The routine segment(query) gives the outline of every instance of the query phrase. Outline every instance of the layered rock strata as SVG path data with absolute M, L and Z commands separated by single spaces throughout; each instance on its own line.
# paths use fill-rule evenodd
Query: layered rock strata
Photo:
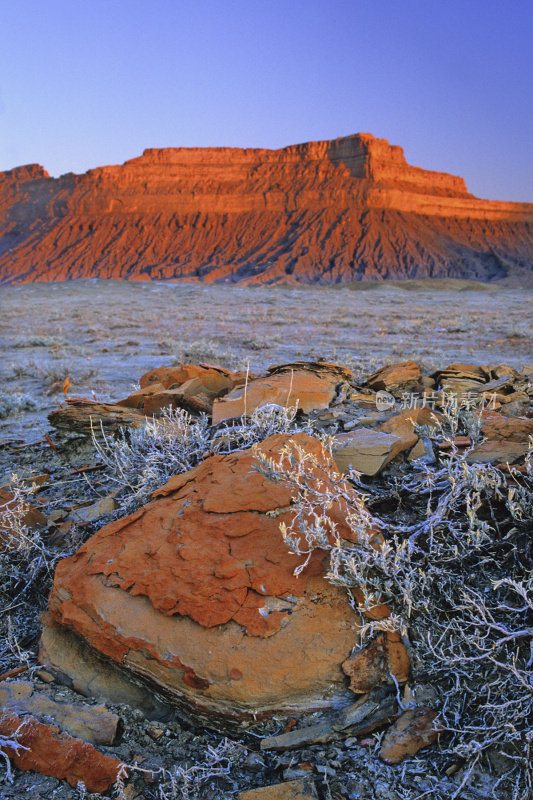
M 3 283 L 97 277 L 141 280 L 185 278 L 192 281 L 262 283 L 330 283 L 368 279 L 431 277 L 493 278 L 503 276 L 510 267 L 531 268 L 533 261 L 533 205 L 481 200 L 469 194 L 462 178 L 407 165 L 402 149 L 365 133 L 327 141 L 310 142 L 278 150 L 227 148 L 153 148 L 122 165 L 96 168 L 81 175 L 69 173 L 54 180 L 37 164 L 0 173 L 0 279 Z

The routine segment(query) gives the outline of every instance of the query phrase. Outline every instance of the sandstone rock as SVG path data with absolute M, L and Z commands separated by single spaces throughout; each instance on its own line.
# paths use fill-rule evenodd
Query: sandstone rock
M 510 367 L 506 365 L 499 365 L 492 368 L 491 372 L 494 379 L 498 379 L 502 377 L 511 377 L 515 380 L 519 375 L 519 373 Z
M 123 408 L 127 408 L 144 413 L 144 405 L 147 400 L 152 397 L 157 397 L 160 393 L 165 391 L 165 388 L 162 383 L 154 382 L 149 385 L 134 391 L 125 398 L 117 402 L 115 405 Z
M 517 393 L 505 396 L 501 402 L 500 410 L 497 405 L 494 408 L 502 411 L 506 416 L 513 417 L 531 416 L 531 411 L 532 403 L 529 397 L 526 398 L 523 393 Z
M 297 362 L 293 364 L 280 365 L 270 368 L 266 376 L 257 378 L 235 389 L 213 403 L 213 424 L 250 413 L 264 405 L 273 404 L 285 407 L 297 407 L 306 413 L 319 409 L 326 409 L 337 398 L 337 387 L 352 376 L 350 371 L 337 365 L 317 362 Z
M 303 573 L 297 577 L 292 572 L 300 559 L 289 553 L 279 530 L 280 523 L 292 521 L 291 490 L 252 470 L 255 460 L 250 450 L 209 457 L 193 470 L 172 478 L 146 507 L 103 528 L 72 557 L 59 562 L 50 599 L 47 627 L 60 625 L 135 678 L 155 688 L 186 713 L 210 726 L 245 723 L 283 711 L 299 714 L 335 703 L 346 697 L 345 679 L 340 666 L 353 647 L 357 622 L 343 590 L 324 579 L 324 552 L 315 551 Z M 327 472 L 333 468 L 319 441 L 300 433 L 294 437 L 274 436 L 262 443 L 261 450 L 275 456 L 284 445 L 299 446 L 323 460 L 326 470 L 316 474 L 327 483 Z M 340 501 L 330 509 L 342 537 L 353 538 L 345 522 L 346 511 Z M 53 672 L 54 646 L 52 637 L 44 633 L 45 667 Z M 64 673 L 75 681 L 77 666 L 63 663 Z M 376 607 L 375 614 L 387 615 L 387 607 Z M 97 687 L 94 694 L 105 693 L 105 687 Z M 376 547 L 382 541 L 376 532 Z
M 0 683 L 0 706 L 6 711 L 15 712 L 19 715 L 29 715 L 42 722 L 51 722 L 58 726 L 60 730 L 91 744 L 100 745 L 108 745 L 112 744 L 116 735 L 119 718 L 107 710 L 104 705 L 92 706 L 78 704 L 58 703 L 43 693 L 35 692 L 32 685 L 27 682 Z
M 116 502 L 113 496 L 102 497 L 102 498 L 96 502 L 91 504 L 74 508 L 70 515 L 70 519 L 76 522 L 91 522 L 102 516 L 112 513 L 116 507 Z
M 376 729 L 381 728 L 397 718 L 397 706 L 396 697 L 390 691 L 388 687 L 383 686 L 375 689 L 370 693 L 362 696 L 354 703 L 339 710 L 329 711 L 316 723 L 299 727 L 274 736 L 261 738 L 260 749 L 282 751 L 298 749 L 309 745 L 334 741 L 344 737 L 349 731 L 351 735 L 364 735 Z
M 475 446 L 466 456 L 466 461 L 471 464 L 475 463 L 488 464 L 514 464 L 520 461 L 524 457 L 528 450 L 528 442 L 497 440 L 489 440 Z
M 80 781 L 89 792 L 105 792 L 114 784 L 123 766 L 118 760 L 101 752 L 92 745 L 79 739 L 60 732 L 58 726 L 42 724 L 30 716 L 21 716 L 13 711 L 0 716 L 0 735 L 10 739 L 16 738 L 19 748 L 3 746 L 5 752 L 16 766 L 23 770 L 32 770 L 66 781 L 75 788 Z
M 226 393 L 246 379 L 246 373 L 229 371 L 222 368 L 204 365 L 194 365 L 184 364 L 178 367 L 163 367 L 152 370 L 141 377 L 140 382 L 141 388 L 116 404 L 135 409 L 148 416 L 160 413 L 166 407 L 183 408 L 193 413 L 204 413 L 211 414 L 214 399 Z
M 495 392 L 499 392 L 506 387 L 510 387 L 513 383 L 514 375 L 505 375 L 483 384 L 479 388 L 475 388 L 477 392 L 489 395 Z
M 384 735 L 380 752 L 380 757 L 389 764 L 397 764 L 407 757 L 413 755 L 423 748 L 433 744 L 439 737 L 439 727 L 435 724 L 436 714 L 431 708 L 421 707 L 405 711 Z
M 353 653 L 342 665 L 342 669 L 350 679 L 350 688 L 356 693 L 367 693 L 380 684 L 391 682 L 391 672 L 399 683 L 405 682 L 409 678 L 410 663 L 408 653 L 398 633 L 392 632 L 380 633 L 374 641 L 364 648 Z
M 268 368 L 267 374 L 271 375 L 280 374 L 290 374 L 299 370 L 309 371 L 329 379 L 337 378 L 337 383 L 344 381 L 351 381 L 353 377 L 351 370 L 344 366 L 330 362 L 320 361 L 298 361 L 274 365 Z
M 132 680 L 129 675 L 115 663 L 104 658 L 72 632 L 56 624 L 50 615 L 46 615 L 39 646 L 39 662 L 47 666 L 47 671 L 59 681 L 84 696 L 102 698 L 114 704 L 126 704 L 141 710 L 147 718 L 151 719 L 160 717 L 166 710 L 153 694 Z
M 47 418 L 52 426 L 62 433 L 76 433 L 89 438 L 94 430 L 95 436 L 99 436 L 102 427 L 106 435 L 118 432 L 120 428 L 141 425 L 144 421 L 144 416 L 127 408 L 116 405 L 99 403 L 84 399 L 67 399 L 65 406 L 50 413 Z
M 426 426 L 432 428 L 438 428 L 444 421 L 444 417 L 437 412 L 433 411 L 426 407 L 422 407 L 404 411 L 392 417 L 380 426 L 379 430 L 383 432 L 392 434 L 400 438 L 402 445 L 402 451 L 408 449 L 413 448 L 416 444 L 419 438 L 415 431 L 415 425 L 420 426 Z
M 0 173 L 0 233 L 11 245 L 0 254 L 0 283 L 80 278 L 155 279 L 185 278 L 190 281 L 242 281 L 248 283 L 331 283 L 388 277 L 471 277 L 485 280 L 504 274 L 493 255 L 495 251 L 510 267 L 533 262 L 532 205 L 478 200 L 469 194 L 461 178 L 409 166 L 400 147 L 362 133 L 329 141 L 310 142 L 275 150 L 248 148 L 170 148 L 149 150 L 122 165 L 93 169 L 83 175 L 66 174 L 54 180 L 37 164 Z
M 482 425 L 482 432 L 485 437 L 490 440 L 503 440 L 509 442 L 528 442 L 529 437 L 533 435 L 533 419 L 520 418 L 516 417 L 507 417 L 495 414 L 485 419 Z
M 408 458 L 409 461 L 415 461 L 422 458 L 425 458 L 427 454 L 425 445 L 423 440 L 419 439 L 412 449 L 410 450 Z
M 367 378 L 366 384 L 375 390 L 384 390 L 396 396 L 404 392 L 412 391 L 419 381 L 421 376 L 420 370 L 417 364 L 411 360 L 404 362 L 399 362 L 395 364 L 381 368 Z
M 481 391 L 486 383 L 491 378 L 490 368 L 476 365 L 454 364 L 450 364 L 446 369 L 438 371 L 434 376 L 441 389 L 448 393 L 464 393 Z
M 221 367 L 204 364 L 195 365 L 191 364 L 183 364 L 179 366 L 158 367 L 144 374 L 139 381 L 141 389 L 147 388 L 155 383 L 159 383 L 166 389 L 176 388 L 194 379 L 200 379 L 205 387 L 214 395 L 220 395 L 232 388 L 239 383 L 244 381 L 246 377 L 246 372 L 233 372 Z M 252 375 L 248 377 L 256 377 Z
M 404 449 L 401 437 L 367 428 L 358 428 L 352 432 L 339 434 L 334 437 L 334 458 L 337 469 L 344 474 L 348 474 L 351 466 L 355 471 L 368 475 L 375 475 L 398 454 Z
M 282 783 L 256 789 L 246 791 L 238 793 L 238 800 L 314 800 L 318 797 L 315 786 L 310 778 L 303 778 L 303 779 L 288 781 Z

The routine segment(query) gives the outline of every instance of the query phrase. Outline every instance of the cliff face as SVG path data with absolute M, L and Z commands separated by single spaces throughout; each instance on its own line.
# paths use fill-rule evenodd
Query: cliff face
M 414 277 L 462 277 L 488 279 L 504 275 L 508 266 L 533 267 L 533 204 L 503 203 L 480 200 L 469 194 L 462 178 L 407 165 L 401 148 L 365 133 L 330 141 L 312 142 L 276 150 L 225 148 L 168 148 L 148 151 L 120 166 L 101 167 L 81 175 L 67 174 L 55 180 L 36 164 L 0 173 L 0 279 L 3 283 L 93 277 L 140 279 L 173 279 L 258 283 L 334 282 L 367 279 Z

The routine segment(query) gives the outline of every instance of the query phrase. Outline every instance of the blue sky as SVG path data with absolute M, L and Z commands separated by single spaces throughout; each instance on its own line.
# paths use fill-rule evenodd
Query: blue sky
M 0 2 L 0 170 L 38 161 L 53 175 L 124 161 L 152 146 L 225 146 L 273 147 L 367 131 L 404 147 L 408 161 L 419 166 L 463 175 L 471 192 L 486 198 L 533 201 L 533 0 L 335 0 L 179 0 L 18 0 Z

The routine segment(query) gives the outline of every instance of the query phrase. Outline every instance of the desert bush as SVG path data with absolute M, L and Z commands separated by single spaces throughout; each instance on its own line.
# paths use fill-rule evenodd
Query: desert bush
M 242 758 L 243 749 L 237 744 L 225 738 L 215 746 L 208 746 L 205 752 L 204 760 L 187 768 L 177 765 L 171 770 L 167 771 L 161 776 L 162 780 L 158 787 L 158 800 L 194 800 L 201 797 L 223 798 L 228 796 L 225 790 L 232 789 L 231 771 L 236 761 Z
M 340 476 L 330 475 L 328 483 L 316 481 L 316 470 L 328 468 L 296 446 L 287 447 L 278 459 L 268 459 L 258 451 L 258 467 L 265 475 L 294 489 L 296 499 L 293 523 L 281 531 L 291 551 L 303 557 L 296 571 L 303 569 L 314 547 L 330 551 L 328 579 L 348 590 L 353 607 L 361 614 L 361 645 L 378 630 L 397 630 L 410 649 L 414 684 L 434 684 L 440 691 L 439 723 L 445 732 L 441 742 L 441 752 L 466 764 L 464 784 L 480 762 L 488 766 L 496 756 L 507 766 L 498 782 L 510 798 L 526 800 L 533 792 L 531 753 L 533 710 L 533 626 L 533 567 L 531 532 L 533 520 L 533 483 L 532 450 L 528 453 L 526 474 L 510 468 L 510 476 L 490 465 L 470 464 L 452 445 L 450 454 L 439 463 L 421 465 L 421 472 L 397 475 L 389 486 L 398 503 L 377 521 L 366 512 L 364 496 Z M 346 506 L 346 520 L 358 540 L 354 543 L 340 540 L 327 513 L 333 502 Z M 390 618 L 374 621 L 365 616 L 368 608 L 385 602 L 391 610 Z M 384 534 L 383 546 L 376 548 L 372 534 L 376 523 Z M 409 507 L 411 521 L 398 523 L 400 506 Z M 463 424 L 458 413 L 452 420 L 454 435 Z M 361 590 L 365 599 L 356 603 L 353 589 Z
M 11 345 L 15 348 L 22 348 L 39 347 L 56 348 L 64 346 L 66 343 L 65 337 L 61 336 L 40 335 L 37 335 L 15 340 Z
M 37 405 L 35 401 L 27 394 L 13 394 L 0 391 L 0 419 L 5 419 L 15 414 L 36 409 Z
M 273 434 L 294 432 L 305 428 L 297 422 L 297 409 L 270 405 L 256 410 L 249 416 L 214 428 L 210 427 L 206 416 L 194 417 L 184 410 L 168 408 L 157 418 L 146 418 L 144 425 L 132 430 L 122 429 L 117 437 L 108 436 L 103 429 L 93 430 L 92 441 L 99 459 L 105 465 L 108 488 L 117 490 L 117 516 L 128 514 L 145 504 L 150 499 L 152 492 L 168 481 L 170 477 L 193 468 L 207 455 L 218 453 L 229 453 L 249 447 Z
M 104 430 L 93 430 L 92 441 L 99 459 L 107 467 L 106 476 L 111 485 L 118 490 L 117 499 L 119 515 L 127 514 L 140 507 L 150 499 L 151 493 L 162 485 L 172 476 L 192 468 L 210 451 L 209 425 L 205 416 L 196 419 L 183 410 L 174 410 L 169 408 L 158 418 L 147 418 L 145 424 L 132 430 L 122 429 L 117 437 L 109 437 Z
M 0 654 L 0 666 L 5 667 L 13 660 L 29 662 L 31 656 L 23 650 L 26 644 L 31 641 L 37 628 L 35 609 L 44 609 L 51 585 L 55 564 L 65 553 L 52 552 L 46 545 L 39 531 L 29 527 L 25 522 L 28 506 L 25 488 L 14 474 L 9 489 L 14 498 L 0 505 L 0 572 L 2 579 L 0 586 L 0 635 L 7 646 Z
M 311 422 L 302 423 L 298 419 L 298 409 L 294 407 L 285 407 L 275 404 L 268 404 L 254 410 L 250 415 L 246 415 L 237 420 L 228 421 L 217 427 L 212 433 L 212 448 L 218 452 L 231 452 L 248 448 L 255 444 L 263 441 L 270 436 L 278 434 L 286 434 L 304 431 L 312 434 Z

